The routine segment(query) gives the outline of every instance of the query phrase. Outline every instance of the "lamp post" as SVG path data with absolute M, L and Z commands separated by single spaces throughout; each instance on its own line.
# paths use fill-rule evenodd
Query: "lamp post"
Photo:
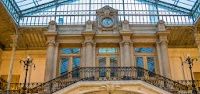
M 22 60 L 19 60 L 21 61 L 19 62 L 24 64 L 25 72 L 25 78 L 24 83 L 22 89 L 22 94 L 26 94 L 26 88 L 27 90 L 26 86 L 27 80 L 27 76 L 29 68 L 29 66 L 30 68 L 33 64 L 35 68 L 35 64 L 33 63 L 32 62 L 32 58 L 30 56 L 26 56 L 28 57 Z
M 189 64 L 189 67 L 192 81 L 192 94 L 197 94 L 197 92 L 195 84 L 192 73 L 194 73 L 192 71 L 193 61 L 198 59 L 192 58 L 188 55 L 185 61 L 186 61 L 187 64 Z

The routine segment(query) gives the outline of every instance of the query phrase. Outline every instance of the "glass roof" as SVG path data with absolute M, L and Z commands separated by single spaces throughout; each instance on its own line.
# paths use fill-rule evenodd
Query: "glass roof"
M 55 0 L 15 0 L 17 4 L 21 11 L 22 10 L 27 9 L 32 7 L 40 5 L 46 3 L 53 1 Z
M 113 8 L 118 10 L 118 17 L 120 21 L 127 20 L 132 24 L 155 24 L 160 20 L 162 20 L 166 22 L 166 24 L 175 24 L 180 25 L 187 24 L 194 24 L 200 17 L 200 0 L 0 0 L 5 6 L 17 24 L 22 26 L 25 25 L 48 25 L 48 22 L 52 20 L 56 21 L 58 23 L 65 25 L 81 24 L 85 24 L 86 21 L 91 20 L 95 20 L 96 18 L 96 10 L 101 8 L 105 6 L 109 6 Z
M 172 4 L 177 6 L 182 7 L 189 9 L 192 9 L 193 5 L 195 4 L 197 0 L 159 0 L 161 1 Z
M 15 1 L 20 9 L 21 10 L 23 10 L 33 7 L 47 3 L 54 1 L 57 1 L 55 0 L 15 0 Z M 197 0 L 158 0 L 158 1 L 167 3 L 172 4 L 176 6 L 182 7 L 188 9 L 192 9 L 193 6 Z M 65 0 L 68 1 L 78 1 L 76 0 Z M 155 0 L 148 0 L 151 1 L 157 1 Z

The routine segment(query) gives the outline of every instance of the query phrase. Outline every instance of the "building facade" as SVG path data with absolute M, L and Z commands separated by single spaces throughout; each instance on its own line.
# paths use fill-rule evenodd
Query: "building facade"
M 23 64 L 19 62 L 25 57 L 30 56 L 33 60 L 33 65 L 29 67 L 27 79 L 27 83 L 33 83 L 28 85 L 25 91 L 27 93 L 50 94 L 52 93 L 57 94 L 173 94 L 182 94 L 191 92 L 191 74 L 187 63 L 186 58 L 190 56 L 193 58 L 192 76 L 195 81 L 196 89 L 199 90 L 200 84 L 198 80 L 200 80 L 200 64 L 198 60 L 200 53 L 200 35 L 197 27 L 181 26 L 170 26 L 162 19 L 153 20 L 155 24 L 132 24 L 133 20 L 137 20 L 137 18 L 126 18 L 122 19 L 120 10 L 107 5 L 95 10 L 95 18 L 88 19 L 84 24 L 64 25 L 65 21 L 65 17 L 61 17 L 57 19 L 50 21 L 47 27 L 22 27 L 18 30 L 22 33 L 20 34 L 11 35 L 12 43 L 11 48 L 3 49 L 0 50 L 0 76 L 2 79 L 2 88 L 11 90 L 10 93 L 20 93 L 22 89 L 25 78 L 25 70 Z M 195 32 L 189 33 L 193 41 L 192 47 L 187 46 L 183 41 L 177 41 L 173 35 L 177 28 L 186 30 L 191 29 Z M 23 43 L 30 43 L 28 42 L 33 41 L 28 45 L 34 48 L 28 47 L 25 49 L 20 49 L 23 45 Z M 182 46 L 180 47 L 173 43 L 177 43 L 182 42 Z M 70 19 L 70 23 L 77 20 L 75 16 L 74 19 Z M 40 32 L 40 35 L 30 32 Z M 183 37 L 184 35 L 178 33 L 179 37 Z M 80 17 L 80 19 L 86 20 L 86 18 Z M 38 48 L 40 44 L 44 48 Z M 10 81 L 10 87 L 6 81 Z M 154 17 L 149 17 L 152 19 L 157 19 Z M 148 20 L 145 17 L 144 22 Z M 25 24 L 24 21 L 19 24 Z M 175 42 L 172 43 L 174 37 Z

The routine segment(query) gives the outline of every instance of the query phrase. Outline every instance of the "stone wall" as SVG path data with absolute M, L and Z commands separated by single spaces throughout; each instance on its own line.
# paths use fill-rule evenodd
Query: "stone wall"
M 31 69 L 31 72 L 28 73 L 32 75 L 31 76 L 30 78 L 28 76 L 28 81 L 30 80 L 30 82 L 43 82 L 44 80 L 44 73 L 46 58 L 46 51 L 44 50 L 17 50 L 16 53 L 16 58 L 14 63 L 13 74 L 14 75 L 20 75 L 20 79 L 19 82 L 23 82 L 24 80 L 25 71 L 23 65 L 23 63 L 20 64 L 20 60 L 21 60 L 26 57 L 27 57 L 28 53 L 32 59 L 33 57 L 33 63 L 34 63 L 36 67 Z M 11 56 L 11 51 L 3 51 L 2 54 L 2 63 L 0 67 L 1 67 L 0 70 L 0 75 L 8 75 L 9 68 Z
M 170 48 L 168 49 L 169 55 L 170 64 L 172 79 L 175 80 L 187 80 L 191 79 L 189 68 L 188 64 L 184 63 L 183 64 L 182 66 L 182 62 L 187 55 L 189 55 L 194 58 L 198 58 L 199 57 L 198 53 L 198 49 L 196 48 Z M 193 72 L 200 72 L 200 63 L 199 61 L 195 61 L 193 67 Z M 181 59 L 182 57 L 182 60 Z

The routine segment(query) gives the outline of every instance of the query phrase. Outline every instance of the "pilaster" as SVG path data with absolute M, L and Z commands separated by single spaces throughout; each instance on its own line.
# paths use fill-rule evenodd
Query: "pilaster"
M 161 75 L 165 76 L 166 77 L 171 78 L 171 74 L 169 62 L 168 49 L 168 41 L 167 36 L 168 36 L 170 32 L 166 31 L 165 25 L 163 20 L 159 21 L 157 27 L 158 25 L 157 30 L 158 30 L 157 33 L 158 39 L 157 44 L 158 58 L 160 70 Z
M 131 40 L 132 32 L 130 32 L 129 23 L 129 22 L 125 20 L 125 21 L 122 22 L 122 30 L 120 32 L 122 39 L 121 43 L 120 44 L 120 48 L 121 46 L 120 50 L 122 50 L 122 53 L 120 54 L 124 54 L 120 56 L 122 56 L 121 65 L 124 66 L 131 66 L 132 65 L 131 62 L 131 57 L 132 59 L 131 54 L 131 49 L 130 51 L 131 47 L 131 43 L 132 44 Z
M 18 38 L 18 35 L 11 35 L 12 43 L 12 53 L 10 61 L 9 70 L 7 82 L 8 82 L 7 86 L 7 90 L 10 90 L 10 85 L 12 77 L 13 70 L 15 59 L 16 50 Z
M 89 31 L 85 31 L 87 32 L 83 32 L 82 35 L 84 36 L 84 40 L 83 45 L 85 50 L 84 54 L 85 58 L 85 67 L 94 67 L 95 65 L 94 58 L 95 60 L 95 53 L 94 55 L 95 51 L 94 52 L 95 48 L 95 46 L 94 48 L 95 44 L 93 38 L 95 34 L 95 32 Z
M 52 79 L 56 76 L 56 68 L 58 68 L 54 65 L 57 65 L 57 61 L 56 58 L 58 57 L 56 57 L 58 53 L 56 51 L 59 49 L 55 47 L 59 46 L 58 45 L 56 42 L 57 33 L 56 30 L 56 25 L 55 21 L 51 21 L 50 23 L 49 21 L 49 25 L 48 32 L 45 33 L 46 39 L 47 37 L 47 43 L 46 41 L 47 47 L 47 56 L 46 61 L 45 76 L 45 81 L 48 81 Z

